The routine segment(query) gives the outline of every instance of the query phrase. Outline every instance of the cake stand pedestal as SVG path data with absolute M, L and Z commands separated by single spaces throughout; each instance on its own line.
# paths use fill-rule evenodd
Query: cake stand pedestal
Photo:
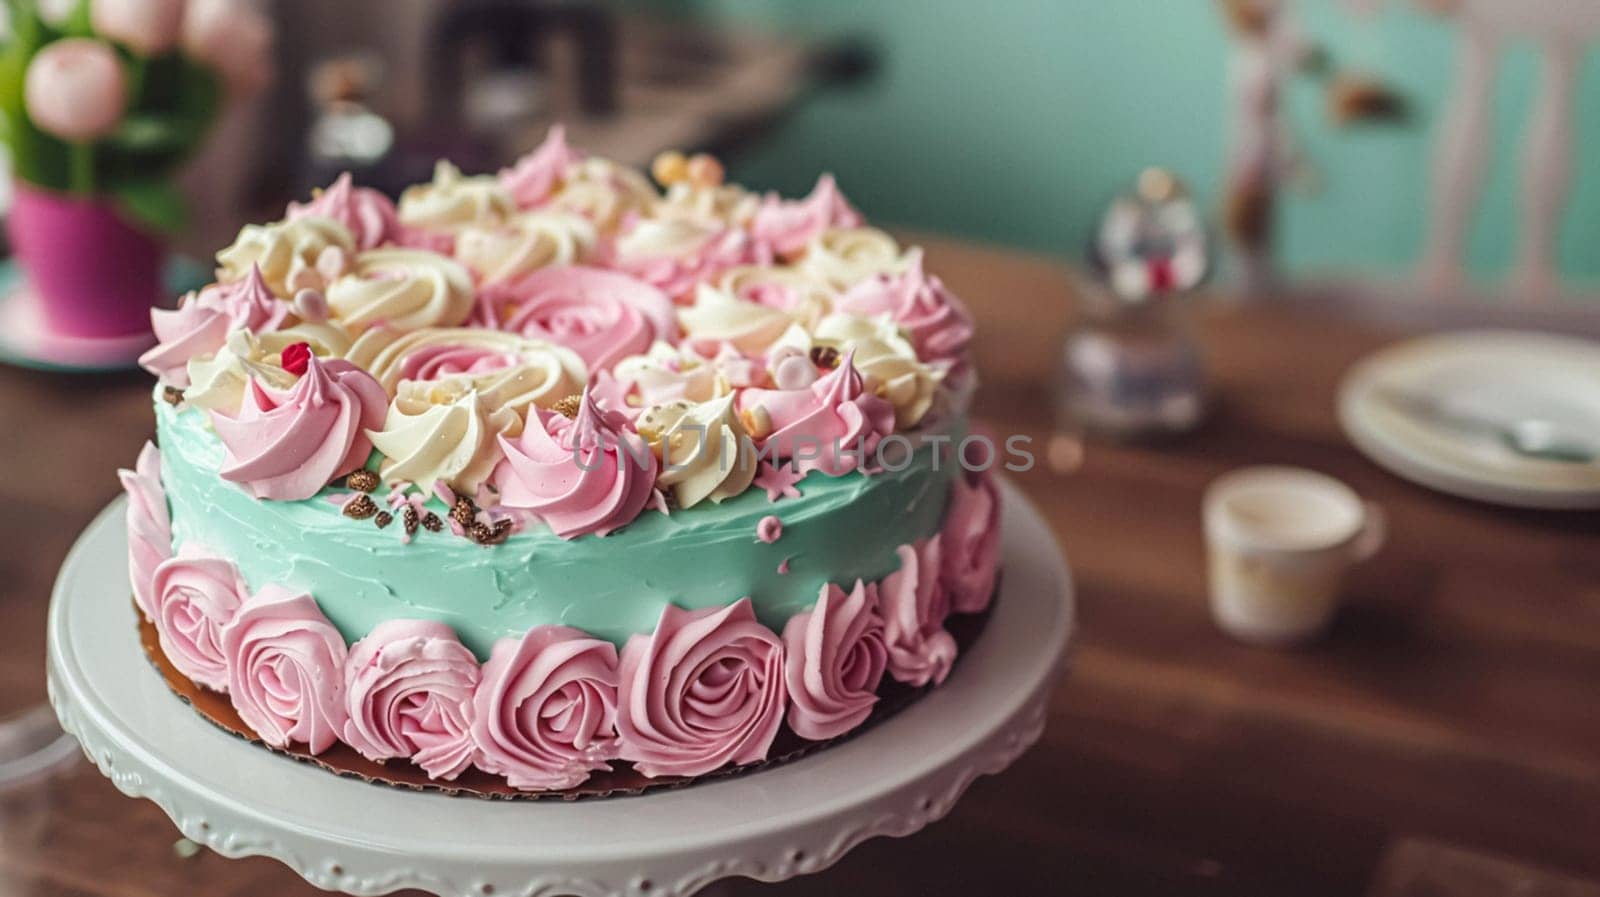
M 771 882 L 825 869 L 868 837 L 909 835 L 945 815 L 977 775 L 998 773 L 1038 739 L 1045 724 L 1048 697 L 1063 668 L 1073 617 L 1069 574 L 1048 526 L 1009 484 L 1006 489 L 1002 593 L 985 630 L 942 686 L 859 736 L 796 761 L 759 772 L 646 795 L 574 802 L 505 802 L 402 790 L 339 777 L 253 746 L 214 727 L 176 698 L 141 653 L 127 587 L 122 500 L 108 507 L 86 531 L 66 560 L 53 595 L 48 631 L 50 697 L 64 728 L 78 738 L 87 756 L 126 794 L 155 801 L 187 837 L 229 857 L 263 855 L 279 860 L 319 888 L 373 896 L 409 886 L 447 897 L 564 895 L 646 897 L 690 894 L 718 880 L 738 875 Z

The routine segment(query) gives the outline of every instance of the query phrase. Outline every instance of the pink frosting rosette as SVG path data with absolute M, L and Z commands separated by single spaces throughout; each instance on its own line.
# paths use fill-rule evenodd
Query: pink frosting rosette
M 276 500 L 297 500 L 311 497 L 333 479 L 364 465 L 373 447 L 366 431 L 383 428 L 389 399 L 383 387 L 366 372 L 341 359 L 324 361 L 311 355 L 299 380 L 286 391 L 275 390 L 252 378 L 236 418 L 213 412 L 212 423 L 226 450 L 220 477 L 243 485 L 255 497 Z
M 290 305 L 278 299 L 269 289 L 257 265 L 253 265 L 248 276 L 235 282 L 210 285 L 191 295 L 176 309 L 152 309 L 150 323 L 159 343 L 140 356 L 139 364 L 164 382 L 177 387 L 187 387 L 189 383 L 186 366 L 191 359 L 211 355 L 222 347 L 230 330 L 242 329 L 260 333 L 279 329 L 290 312 Z
M 332 219 L 350 231 L 358 249 L 363 251 L 373 249 L 395 240 L 401 231 L 395 204 L 391 199 L 376 189 L 354 186 L 350 172 L 343 172 L 332 184 L 305 203 L 290 203 L 286 216 L 289 221 L 305 217 L 318 217 Z
M 756 620 L 749 598 L 724 607 L 689 611 L 670 605 L 664 609 L 653 635 L 631 637 L 622 651 L 617 726 L 621 741 L 621 755 L 647 776 L 705 774 L 730 763 L 743 764 L 764 760 L 783 719 L 786 703 L 783 641 Z
M 584 157 L 582 153 L 570 147 L 566 140 L 564 127 L 558 124 L 551 127 L 541 145 L 521 158 L 512 167 L 499 171 L 498 178 L 501 186 L 509 193 L 520 208 L 529 209 L 545 204 L 556 191 L 569 167 L 581 161 Z
M 884 618 L 889 672 L 898 681 L 919 687 L 930 683 L 941 684 L 949 672 L 957 652 L 955 638 L 942 626 L 949 613 L 949 598 L 940 581 L 942 558 L 940 535 L 936 535 L 927 540 L 898 548 L 901 568 L 884 579 L 880 586 L 880 608 Z
M 790 704 L 787 718 L 790 728 L 801 737 L 818 741 L 838 737 L 864 722 L 878 700 L 877 691 L 887 666 L 887 650 L 884 639 L 884 622 L 878 611 L 879 596 L 875 586 L 857 581 L 850 593 L 833 584 L 825 584 L 813 610 L 791 617 L 782 632 L 786 650 L 785 677 Z
M 617 710 L 618 656 L 614 645 L 565 626 L 537 626 L 520 639 L 502 639 L 495 644 L 475 696 L 472 732 L 478 748 L 477 764 L 486 771 L 505 776 L 509 784 L 519 789 L 556 790 L 580 785 L 595 770 L 609 769 L 609 761 L 617 758 L 619 748 L 615 728 Z
M 676 342 L 678 332 L 672 303 L 660 290 L 623 273 L 582 266 L 539 269 L 505 287 L 507 314 L 501 328 L 562 345 L 575 351 L 592 371 L 608 369 L 621 358 L 645 352 L 656 338 Z
M 481 674 L 474 655 L 460 643 L 451 627 L 435 621 L 393 620 L 383 622 L 350 648 L 344 667 L 346 721 L 343 728 L 343 740 L 368 759 L 381 762 L 391 758 L 409 758 L 434 779 L 453 780 L 471 766 L 475 751 L 470 731 L 473 695 Z
M 894 432 L 895 416 L 893 404 L 865 390 L 863 378 L 853 365 L 853 351 L 834 369 L 805 388 L 788 390 L 746 389 L 739 394 L 739 409 L 755 419 L 757 430 L 768 432 L 760 443 L 778 460 L 792 460 L 800 473 L 819 470 L 830 476 L 838 476 L 856 469 L 875 452 L 882 437 Z
M 117 471 L 128 499 L 125 518 L 129 547 L 128 559 L 130 579 L 135 601 L 146 618 L 154 619 L 156 607 L 152 582 L 156 568 L 171 556 L 170 514 L 161 480 L 161 461 L 159 451 L 153 443 L 147 441 L 138 455 L 134 469 Z
M 804 199 L 792 201 L 784 200 L 774 193 L 767 196 L 751 221 L 750 234 L 756 242 L 778 256 L 790 259 L 802 252 L 810 241 L 830 228 L 852 228 L 861 226 L 865 221 L 840 192 L 832 175 L 824 174 L 818 180 L 812 192 Z
M 764 263 L 771 260 L 746 233 L 737 229 L 729 228 L 712 234 L 692 250 L 678 254 L 655 254 L 633 255 L 612 253 L 609 262 L 613 267 L 657 288 L 666 295 L 677 301 L 690 301 L 697 285 L 710 282 L 729 269 L 743 265 Z
M 344 641 L 310 596 L 271 583 L 246 600 L 222 633 L 222 646 L 227 665 L 229 698 L 242 719 L 266 744 L 282 748 L 294 743 L 306 744 L 313 754 L 326 750 L 338 740 L 346 726 L 344 669 L 347 651 Z
M 920 361 L 930 364 L 945 363 L 955 367 L 963 361 L 973 333 L 972 318 L 962 302 L 944 286 L 940 278 L 925 273 L 922 250 L 910 250 L 907 268 L 903 272 L 879 274 L 858 283 L 838 298 L 836 307 L 839 311 L 866 317 L 887 313 L 909 335 Z
M 223 633 L 248 597 L 247 588 L 231 561 L 192 550 L 186 550 L 157 566 L 152 580 L 153 618 L 163 652 L 176 669 L 198 684 L 217 691 L 226 691 L 230 688 L 228 658 L 224 645 Z
M 498 437 L 505 456 L 492 476 L 503 506 L 530 510 L 562 538 L 567 540 L 589 532 L 602 536 L 634 520 L 651 499 L 659 463 L 644 439 L 635 432 L 621 414 L 602 409 L 585 389 L 575 418 L 539 409 L 517 441 Z
M 949 506 L 941 536 L 943 555 L 942 582 L 950 597 L 952 610 L 961 613 L 977 613 L 987 608 L 992 598 L 998 569 L 1000 538 L 1000 495 L 992 472 L 987 469 L 955 476 Z

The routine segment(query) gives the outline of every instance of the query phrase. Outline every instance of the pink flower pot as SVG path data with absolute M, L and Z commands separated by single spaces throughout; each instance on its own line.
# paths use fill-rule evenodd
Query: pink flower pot
M 106 198 L 84 199 L 42 189 L 17 181 L 7 227 L 14 254 L 37 298 L 46 326 L 58 334 L 78 337 L 111 338 L 149 332 L 149 311 L 162 294 L 165 247 L 159 239 L 130 225 Z

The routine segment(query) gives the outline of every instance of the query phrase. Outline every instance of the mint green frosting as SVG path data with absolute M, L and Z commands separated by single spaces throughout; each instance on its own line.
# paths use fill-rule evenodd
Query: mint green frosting
M 953 463 L 925 446 L 902 471 L 829 477 L 814 472 L 798 485 L 803 496 L 771 502 L 759 487 L 717 505 L 706 503 L 665 515 L 649 509 L 632 524 L 604 538 L 587 535 L 566 542 L 537 524 L 496 546 L 481 546 L 451 534 L 419 531 L 409 545 L 401 542 L 398 521 L 385 529 L 345 517 L 324 494 L 299 502 L 261 501 L 217 476 L 225 452 L 202 411 L 156 402 L 158 437 L 175 547 L 195 546 L 232 560 L 252 590 L 272 582 L 311 594 L 347 640 L 356 641 L 382 621 L 396 619 L 438 620 L 453 627 L 467 647 L 485 660 L 494 642 L 546 623 L 571 626 L 620 645 L 633 635 L 650 633 L 667 602 L 688 608 L 725 605 L 748 595 L 760 620 L 779 632 L 790 617 L 811 607 L 824 583 L 879 579 L 898 568 L 897 546 L 935 534 L 942 519 Z M 756 540 L 757 523 L 770 514 L 782 521 L 782 537 L 770 545 Z

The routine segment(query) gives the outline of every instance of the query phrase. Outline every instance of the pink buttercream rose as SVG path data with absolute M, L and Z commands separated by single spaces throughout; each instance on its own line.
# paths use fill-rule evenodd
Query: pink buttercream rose
M 163 653 L 177 670 L 198 684 L 217 691 L 227 691 L 230 685 L 228 659 L 223 643 L 223 631 L 234 619 L 249 593 L 235 566 L 229 561 L 186 546 L 185 550 L 158 565 L 152 580 L 153 618 Z
M 350 648 L 344 665 L 345 707 L 348 717 L 343 728 L 343 741 L 369 759 L 380 762 L 393 758 L 409 758 L 433 779 L 453 780 L 471 766 L 475 751 L 470 731 L 473 694 L 480 677 L 479 664 L 447 625 L 434 621 L 390 620 L 380 624 Z
M 840 192 L 832 175 L 824 174 L 819 179 L 810 195 L 799 201 L 786 201 L 774 194 L 767 195 L 751 222 L 749 231 L 756 242 L 778 256 L 791 258 L 802 252 L 810 241 L 830 228 L 852 228 L 861 226 L 865 221 Z
M 155 309 L 151 310 L 151 324 L 159 343 L 139 357 L 140 365 L 172 386 L 188 386 L 187 362 L 213 354 L 223 346 L 229 332 L 240 328 L 259 333 L 280 329 L 292 307 L 276 297 L 265 283 L 258 266 L 253 265 L 248 276 L 235 282 L 212 284 L 188 296 L 178 309 Z
M 915 686 L 942 683 L 949 672 L 957 652 L 955 640 L 943 625 L 949 611 L 949 598 L 940 581 L 942 558 L 940 536 L 936 535 L 927 540 L 897 548 L 901 568 L 887 577 L 880 584 L 880 608 L 885 620 L 885 636 L 888 652 L 888 670 L 896 680 Z
M 878 700 L 877 691 L 887 665 L 887 650 L 884 640 L 884 622 L 878 611 L 879 598 L 876 586 L 858 581 L 849 593 L 834 584 L 823 585 L 817 604 L 809 611 L 790 618 L 782 634 L 786 649 L 785 677 L 790 704 L 787 718 L 790 728 L 799 736 L 817 741 L 832 738 L 852 730 L 866 719 Z
M 255 497 L 277 500 L 297 500 L 312 497 L 331 480 L 364 465 L 373 447 L 366 431 L 382 429 L 387 413 L 388 397 L 382 386 L 364 371 L 341 359 L 325 361 L 311 355 L 299 380 L 287 391 L 277 391 L 252 378 L 236 418 L 213 412 L 212 423 L 226 450 L 220 477 L 240 484 Z
M 595 770 L 607 769 L 619 753 L 615 725 L 617 706 L 618 658 L 614 645 L 561 626 L 538 626 L 519 639 L 502 639 L 495 644 L 475 696 L 473 735 L 479 751 L 477 764 L 486 771 L 505 776 L 512 787 L 531 790 L 557 790 L 581 784 Z
M 581 266 L 539 269 L 507 285 L 502 293 L 507 312 L 502 329 L 566 346 L 582 357 L 591 372 L 610 368 L 615 362 L 627 356 L 644 353 L 655 339 L 677 340 L 677 327 L 671 301 L 658 289 L 622 273 Z
M 601 536 L 636 519 L 650 499 L 659 467 L 649 447 L 621 414 L 601 408 L 586 389 L 574 419 L 538 408 L 517 442 L 500 436 L 500 444 L 505 456 L 495 471 L 494 480 L 503 506 L 529 509 L 562 538 L 569 539 L 589 532 Z
M 305 744 L 313 754 L 326 750 L 338 740 L 348 721 L 344 703 L 346 646 L 338 631 L 329 623 L 311 597 L 271 583 L 246 600 L 222 633 L 222 647 L 228 670 L 227 683 L 231 702 L 243 721 L 266 743 L 279 748 L 295 743 Z
M 692 302 L 694 290 L 700 284 L 710 282 L 729 269 L 743 265 L 768 263 L 771 259 L 742 231 L 731 228 L 710 234 L 690 249 L 659 253 L 646 249 L 631 252 L 611 251 L 608 261 L 611 266 L 657 288 L 676 302 Z M 626 245 L 628 235 L 624 234 L 617 242 L 618 246 Z
M 943 285 L 941 279 L 924 271 L 922 250 L 914 248 L 909 254 L 908 266 L 903 272 L 879 274 L 858 283 L 843 294 L 837 302 L 836 310 L 865 317 L 888 313 L 895 322 L 908 333 L 920 360 L 926 363 L 945 363 L 958 366 L 964 359 L 974 330 L 970 314 L 961 301 Z
M 395 240 L 399 236 L 400 228 L 396 206 L 386 195 L 375 189 L 354 186 L 350 172 L 343 172 L 332 184 L 305 203 L 290 203 L 285 217 L 290 220 L 306 217 L 318 217 L 334 220 L 350 231 L 358 249 L 363 251 L 373 249 Z
M 690 611 L 667 605 L 652 636 L 632 636 L 622 651 L 617 726 L 621 739 L 621 755 L 647 776 L 705 774 L 730 763 L 743 764 L 764 760 L 782 721 L 786 705 L 783 641 L 756 620 L 748 597 L 725 607 Z
M 570 147 L 566 140 L 564 127 L 558 124 L 551 127 L 543 143 L 520 159 L 511 167 L 498 172 L 499 183 L 513 198 L 520 208 L 527 209 L 542 205 L 548 201 L 559 186 L 569 167 L 581 161 L 584 157 L 582 153 Z
M 950 597 L 952 610 L 961 613 L 977 613 L 987 608 L 992 598 L 998 569 L 1000 538 L 1000 496 L 992 471 L 961 472 L 954 478 L 949 505 L 941 535 L 943 555 L 942 582 Z
M 119 470 L 118 474 L 128 498 L 125 516 L 129 547 L 128 566 L 135 602 L 147 619 L 154 619 L 156 611 L 153 587 L 153 579 L 156 568 L 171 556 L 170 515 L 161 478 L 160 452 L 153 443 L 145 442 L 133 470 Z
M 109 44 L 89 38 L 70 37 L 54 41 L 40 48 L 29 63 L 25 73 L 24 96 L 28 117 L 40 130 L 69 142 L 83 142 L 95 140 L 113 131 L 122 120 L 127 104 L 126 76 L 118 56 Z
M 746 389 L 739 394 L 739 408 L 755 419 L 759 431 L 766 431 L 761 445 L 779 460 L 792 460 L 800 473 L 818 470 L 835 477 L 856 469 L 866 460 L 870 461 L 882 438 L 894 431 L 895 417 L 893 404 L 865 390 L 863 379 L 853 364 L 852 352 L 833 370 L 804 388 L 787 390 Z
M 149 56 L 158 55 L 173 47 L 178 41 L 184 15 L 185 0 L 94 0 L 90 5 L 91 26 L 101 37 L 121 43 L 140 55 Z

